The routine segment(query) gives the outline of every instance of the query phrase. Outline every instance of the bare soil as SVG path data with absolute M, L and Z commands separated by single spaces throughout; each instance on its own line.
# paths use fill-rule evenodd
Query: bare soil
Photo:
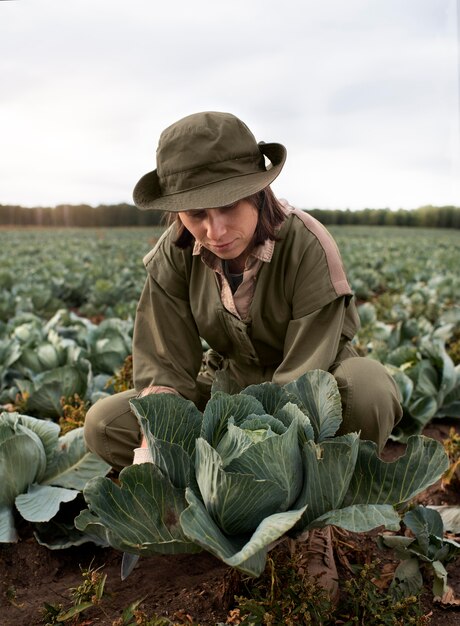
M 111 549 L 102 549 L 90 544 L 63 550 L 49 550 L 36 542 L 29 527 L 19 525 L 20 541 L 15 544 L 0 544 L 0 626 L 33 626 L 43 624 L 42 610 L 45 602 L 70 607 L 72 603 L 71 590 L 82 584 L 82 569 L 101 567 L 107 577 L 104 596 L 100 604 L 84 612 L 74 624 L 110 626 L 121 617 L 123 610 L 134 601 L 143 599 L 140 608 L 150 617 L 155 614 L 168 617 L 176 624 L 199 624 L 203 626 L 213 626 L 220 621 L 225 623 L 234 603 L 235 577 L 228 567 L 206 552 L 195 555 L 155 556 L 144 558 L 125 581 L 120 579 L 121 554 Z M 344 535 L 338 532 L 336 539 L 339 573 L 342 580 L 352 576 L 348 564 L 369 562 L 378 557 L 389 572 L 398 564 L 389 551 L 382 551 L 375 544 L 375 533 Z M 444 607 L 434 602 L 428 582 L 423 597 L 423 605 L 432 625 L 455 626 L 460 624 L 460 610 L 456 607 Z M 418 497 L 421 504 L 443 504 L 460 505 L 458 486 L 445 489 L 438 483 Z M 460 431 L 458 423 L 446 420 L 437 420 L 426 429 L 425 434 L 441 441 L 446 439 L 453 424 Z M 448 565 L 449 583 L 456 597 L 460 597 L 460 559 Z M 403 453 L 404 445 L 389 441 L 383 455 L 386 460 L 393 460 Z

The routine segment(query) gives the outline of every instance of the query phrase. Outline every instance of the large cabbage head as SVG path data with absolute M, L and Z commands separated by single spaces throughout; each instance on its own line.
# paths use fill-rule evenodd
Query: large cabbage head
M 262 573 L 269 547 L 287 532 L 296 537 L 310 528 L 333 523 L 352 530 L 363 531 L 382 525 L 399 529 L 399 518 L 392 505 L 405 501 L 439 476 L 447 464 L 441 445 L 419 437 L 409 445 L 407 455 L 393 464 L 384 463 L 379 457 L 375 443 L 360 440 L 357 433 L 334 437 L 341 423 L 341 400 L 335 379 L 330 373 L 316 370 L 283 387 L 270 383 L 252 386 L 235 395 L 215 391 L 202 414 L 191 402 L 172 394 L 159 394 L 133 400 L 131 404 L 146 438 L 154 462 L 125 468 L 120 474 L 120 486 L 107 479 L 93 479 L 83 491 L 90 508 L 76 520 L 77 527 L 84 531 L 88 523 L 105 527 L 108 541 L 113 547 L 132 554 L 169 553 L 206 549 L 225 562 L 251 575 Z
M 262 520 L 275 513 L 281 513 L 291 508 L 300 493 L 303 482 L 303 471 L 301 451 L 302 435 L 299 414 L 303 417 L 304 426 L 313 434 L 308 418 L 294 404 L 290 403 L 287 393 L 285 399 L 290 410 L 276 416 L 268 414 L 262 403 L 255 396 L 243 394 L 232 396 L 218 392 L 208 404 L 204 414 L 201 435 L 196 441 L 195 454 L 195 474 L 201 498 L 208 514 L 224 533 L 230 535 L 253 532 Z

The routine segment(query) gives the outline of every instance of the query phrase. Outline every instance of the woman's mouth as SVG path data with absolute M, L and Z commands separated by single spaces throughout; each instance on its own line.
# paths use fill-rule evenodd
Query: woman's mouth
M 233 241 L 228 241 L 230 242 L 215 244 L 209 244 L 211 248 L 222 251 L 223 250 L 229 248 L 233 243 Z

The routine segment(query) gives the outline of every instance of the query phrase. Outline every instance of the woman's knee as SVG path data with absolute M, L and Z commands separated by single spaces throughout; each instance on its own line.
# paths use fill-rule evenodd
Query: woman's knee
M 130 408 L 129 401 L 136 396 L 135 390 L 128 390 L 99 400 L 89 409 L 85 418 L 84 431 L 84 436 L 87 448 L 118 469 L 129 464 L 132 459 L 132 451 L 140 442 L 140 429 L 136 418 Z
M 360 431 L 362 439 L 369 439 L 376 442 L 380 450 L 383 448 L 395 424 L 401 419 L 402 411 L 398 389 L 394 381 L 382 364 L 372 359 L 363 357 L 353 357 L 342 362 L 333 373 L 337 381 L 341 395 L 343 410 L 343 421 L 340 433 Z

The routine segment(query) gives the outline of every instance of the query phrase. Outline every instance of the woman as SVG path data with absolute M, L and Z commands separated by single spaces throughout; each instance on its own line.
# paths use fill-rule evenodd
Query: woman
M 358 356 L 351 343 L 360 322 L 336 244 L 328 232 L 311 216 L 277 200 L 269 186 L 283 168 L 287 152 L 281 144 L 258 143 L 245 124 L 229 113 L 207 112 L 190 115 L 167 128 L 160 137 L 157 153 L 157 169 L 143 176 L 134 189 L 134 202 L 140 209 L 169 211 L 173 222 L 144 260 L 148 276 L 137 310 L 133 341 L 134 389 L 102 400 L 89 410 L 84 430 L 88 447 L 118 469 L 133 462 L 150 461 L 149 453 L 141 439 L 138 424 L 127 403 L 135 396 L 157 393 L 178 393 L 203 408 L 209 395 L 212 381 L 219 370 L 239 388 L 266 381 L 284 384 L 312 369 L 330 370 L 338 382 L 344 409 L 341 433 L 359 431 L 363 438 L 375 441 L 381 450 L 401 413 L 396 385 L 378 362 Z M 329 532 L 323 533 L 311 532 L 308 547 L 310 573 L 325 572 L 325 585 L 334 596 L 338 588 Z M 202 371 L 202 338 L 211 346 Z

